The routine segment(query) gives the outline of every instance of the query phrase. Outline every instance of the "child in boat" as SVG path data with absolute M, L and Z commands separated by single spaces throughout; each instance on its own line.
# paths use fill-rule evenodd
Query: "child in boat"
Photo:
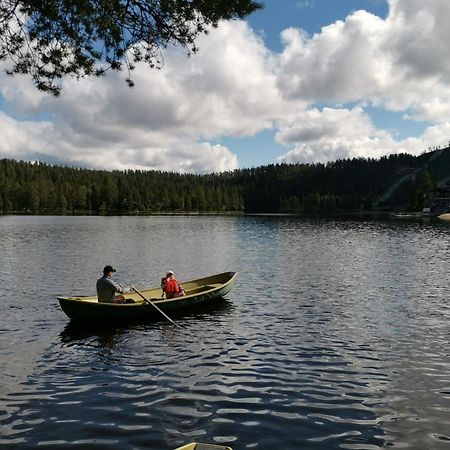
M 163 296 L 165 294 L 167 299 L 183 296 L 185 295 L 185 291 L 182 287 L 174 277 L 174 271 L 168 271 L 165 278 L 164 276 L 161 280 L 161 288 L 163 292 Z

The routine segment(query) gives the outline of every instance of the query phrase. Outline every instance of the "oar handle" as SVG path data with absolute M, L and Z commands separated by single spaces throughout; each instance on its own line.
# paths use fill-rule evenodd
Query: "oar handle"
M 144 301 L 151 305 L 156 309 L 168 320 L 179 328 L 181 328 L 182 327 L 175 322 L 157 306 L 151 301 L 145 297 L 142 293 L 133 286 L 130 286 L 132 290 L 136 292 Z

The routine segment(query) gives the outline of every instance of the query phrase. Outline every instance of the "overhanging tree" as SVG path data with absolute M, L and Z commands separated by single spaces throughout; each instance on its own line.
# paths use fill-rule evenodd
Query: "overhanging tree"
M 259 2 L 252 0 L 30 0 L 23 1 L 11 0 L 0 0 L 0 60 L 11 60 L 10 74 L 25 74 L 30 75 L 38 89 L 58 95 L 62 89 L 58 81 L 64 77 L 100 76 L 109 70 L 120 70 L 124 68 L 128 71 L 127 84 L 133 85 L 130 73 L 137 62 L 143 61 L 153 68 L 160 68 L 163 63 L 161 50 L 170 45 L 183 46 L 189 55 L 197 51 L 196 40 L 199 35 L 218 25 L 219 21 L 244 17 L 262 6 Z

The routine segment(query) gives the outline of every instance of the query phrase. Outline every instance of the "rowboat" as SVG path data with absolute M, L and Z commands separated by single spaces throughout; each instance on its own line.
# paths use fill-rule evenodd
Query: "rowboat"
M 230 447 L 226 446 L 217 445 L 211 444 L 193 443 L 182 446 L 174 450 L 232 450 Z
M 136 320 L 143 320 L 162 317 L 158 309 L 165 313 L 180 310 L 199 305 L 210 304 L 224 297 L 234 286 L 238 272 L 225 272 L 219 274 L 197 279 L 182 282 L 181 284 L 186 292 L 185 296 L 169 299 L 161 298 L 161 287 L 156 287 L 143 289 L 138 292 L 131 292 L 124 294 L 126 299 L 132 299 L 134 303 L 115 304 L 109 303 L 99 303 L 97 296 L 57 297 L 60 305 L 65 314 L 73 321 L 95 321 L 99 324 L 107 324 L 112 321 Z M 139 293 L 152 302 L 157 308 L 145 301 Z

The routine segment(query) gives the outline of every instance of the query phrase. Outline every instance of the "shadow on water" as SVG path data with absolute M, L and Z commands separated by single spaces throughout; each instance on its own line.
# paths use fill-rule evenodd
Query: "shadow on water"
M 194 307 L 190 307 L 189 309 L 174 311 L 170 313 L 170 317 L 173 319 L 183 320 L 192 318 L 208 320 L 212 320 L 221 316 L 225 316 L 229 314 L 233 311 L 235 307 L 232 302 L 225 298 L 221 298 L 210 304 L 201 304 Z
M 97 326 L 93 323 L 85 323 L 69 322 L 60 334 L 61 341 L 63 345 L 76 344 L 76 342 L 80 342 L 93 337 L 97 338 L 101 347 L 109 348 L 113 348 L 118 338 L 125 333 L 126 329 L 117 325 L 107 327 L 103 325 L 101 326 Z
M 113 348 L 122 335 L 126 334 L 128 330 L 139 328 L 140 330 L 157 329 L 167 325 L 173 326 L 161 314 L 161 318 L 148 319 L 129 319 L 125 321 L 116 320 L 108 324 L 99 324 L 95 322 L 82 322 L 70 321 L 60 334 L 62 344 L 66 345 L 84 341 L 90 338 L 98 338 L 98 344 L 102 347 L 109 348 Z M 223 298 L 212 304 L 208 304 L 198 305 L 185 310 L 174 311 L 168 314 L 170 318 L 176 322 L 182 322 L 181 327 L 188 327 L 191 320 L 210 322 L 219 318 L 230 314 L 234 309 L 232 302 Z

